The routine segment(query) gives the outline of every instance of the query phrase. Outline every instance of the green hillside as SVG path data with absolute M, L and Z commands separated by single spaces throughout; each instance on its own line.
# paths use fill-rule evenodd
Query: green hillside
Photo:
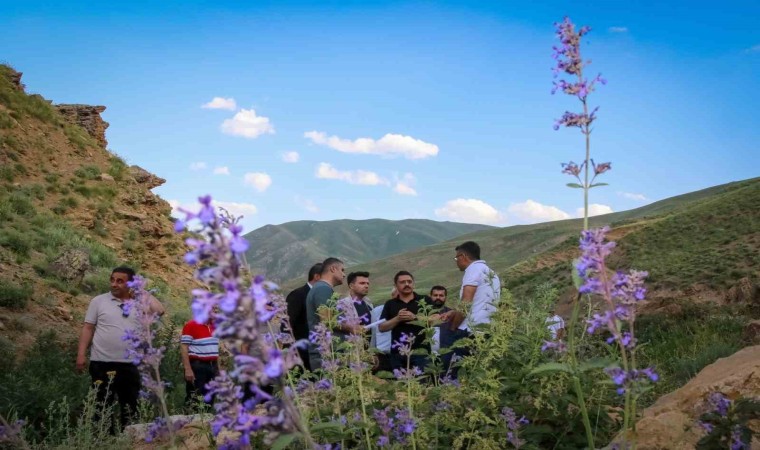
M 756 275 L 760 266 L 757 255 L 760 242 L 760 177 L 713 187 L 663 200 L 640 208 L 591 218 L 591 226 L 611 225 L 615 235 L 625 235 L 620 243 L 621 253 L 617 260 L 624 265 L 650 270 L 652 281 L 663 287 L 684 287 L 698 281 L 719 288 L 725 288 L 743 276 Z M 501 277 L 504 285 L 518 292 L 530 289 L 543 281 L 568 282 L 570 262 L 574 256 L 581 219 L 568 220 L 487 230 L 473 233 L 421 249 L 352 267 L 372 272 L 373 292 L 388 292 L 392 286 L 392 275 L 400 269 L 409 270 L 415 275 L 418 287 L 423 290 L 436 283 L 456 289 L 462 277 L 452 260 L 455 246 L 465 240 L 474 240 L 480 244 L 483 257 Z
M 277 225 L 268 225 L 253 231 L 245 236 L 251 244 L 251 248 L 245 255 L 254 273 L 265 273 L 270 279 L 279 280 L 302 279 L 311 265 L 330 256 L 339 257 L 351 266 L 437 243 L 467 233 L 494 228 L 484 225 L 414 219 L 395 221 L 380 219 L 364 220 L 298 221 Z

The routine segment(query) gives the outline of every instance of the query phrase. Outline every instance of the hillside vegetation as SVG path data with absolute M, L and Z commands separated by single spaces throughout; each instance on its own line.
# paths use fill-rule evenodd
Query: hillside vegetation
M 173 233 L 169 205 L 149 190 L 165 181 L 136 166 L 129 167 L 124 160 L 106 149 L 105 129 L 108 125 L 98 113 L 106 108 L 83 105 L 54 105 L 40 96 L 26 94 L 20 80 L 21 74 L 4 65 L 0 65 L 0 346 L 13 352 L 28 347 L 39 331 L 52 329 L 71 339 L 76 335 L 88 303 L 93 296 L 109 290 L 108 280 L 111 268 L 119 264 L 131 264 L 152 280 L 160 298 L 166 302 L 171 310 L 188 314 L 186 296 L 193 273 L 180 262 L 184 243 Z
M 275 225 L 268 225 L 253 231 L 245 236 L 252 245 L 246 256 L 255 273 L 263 273 L 273 280 L 286 280 L 305 277 L 310 266 L 330 256 L 340 257 L 350 266 L 431 245 L 467 233 L 494 228 L 484 225 L 414 219 L 395 221 L 380 219 L 363 220 L 298 221 Z
M 623 267 L 633 267 L 650 272 L 650 281 L 655 289 L 684 289 L 696 283 L 718 290 L 726 290 L 743 277 L 758 277 L 760 240 L 760 177 L 714 187 L 659 201 L 640 208 L 591 218 L 590 222 L 593 227 L 609 225 L 613 228 L 612 237 L 620 242 L 616 263 Z M 474 240 L 480 244 L 483 257 L 501 277 L 504 285 L 518 294 L 523 294 L 540 284 L 548 282 L 561 289 L 570 286 L 570 263 L 577 254 L 578 233 L 582 226 L 580 219 L 575 219 L 530 225 L 525 225 L 479 231 L 421 249 L 351 267 L 355 269 L 369 270 L 373 276 L 374 292 L 381 296 L 391 289 L 393 273 L 402 269 L 412 271 L 422 291 L 437 283 L 457 290 L 462 278 L 452 259 L 455 246 L 465 240 Z

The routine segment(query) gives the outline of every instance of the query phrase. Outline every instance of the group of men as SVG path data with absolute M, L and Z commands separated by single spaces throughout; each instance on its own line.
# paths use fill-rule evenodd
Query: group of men
M 352 272 L 346 277 L 344 263 L 336 258 L 328 258 L 310 268 L 307 284 L 287 294 L 287 310 L 294 338 L 308 341 L 309 335 L 322 320 L 319 309 L 332 298 L 336 287 L 347 281 L 349 294 L 338 301 L 343 320 L 331 331 L 340 338 L 352 335 L 371 336 L 370 345 L 377 350 L 378 359 L 374 371 L 404 368 L 409 364 L 423 370 L 429 361 L 426 355 L 412 354 L 409 361 L 401 353 L 398 344 L 404 334 L 411 338 L 411 350 L 421 348 L 436 351 L 470 335 L 475 326 L 489 322 L 500 293 L 499 279 L 480 257 L 480 248 L 476 242 L 468 241 L 454 248 L 456 265 L 464 274 L 460 291 L 460 302 L 466 313 L 446 307 L 447 288 L 433 285 L 427 296 L 416 292 L 414 278 L 410 272 L 401 270 L 394 277 L 394 288 L 390 299 L 381 304 L 373 305 L 369 298 L 370 276 L 369 272 Z M 128 302 L 134 298 L 128 283 L 136 276 L 134 270 L 128 267 L 116 267 L 110 275 L 110 292 L 94 297 L 89 304 L 80 336 L 75 368 L 81 372 L 88 368 L 100 402 L 112 403 L 117 399 L 120 406 L 122 424 L 130 423 L 136 413 L 141 381 L 137 368 L 127 356 L 127 344 L 123 338 L 129 329 L 137 329 L 137 315 Z M 191 320 L 183 327 L 180 345 L 188 401 L 206 391 L 206 384 L 218 374 L 219 341 L 214 335 L 213 323 L 201 323 Z M 321 357 L 315 345 L 311 344 L 306 348 L 298 348 L 305 369 L 312 371 L 321 368 Z M 422 336 L 424 327 L 414 322 L 423 309 L 428 311 L 428 318 L 438 323 L 433 346 Z M 152 312 L 159 316 L 165 313 L 164 306 L 149 293 L 149 303 Z M 465 347 L 443 355 L 444 366 L 448 369 L 453 355 L 467 352 Z M 86 354 L 90 347 L 90 361 L 88 367 Z
M 333 296 L 336 288 L 347 281 L 348 295 L 338 300 L 338 308 L 342 317 L 332 331 L 334 335 L 345 337 L 350 334 L 369 335 L 370 346 L 378 353 L 374 370 L 393 370 L 414 366 L 423 371 L 429 360 L 428 356 L 413 351 L 422 348 L 429 352 L 449 347 L 456 341 L 469 337 L 477 325 L 489 323 L 500 296 L 500 280 L 481 258 L 479 245 L 471 240 L 456 246 L 454 260 L 459 270 L 464 272 L 460 294 L 461 311 L 446 307 L 447 288 L 439 285 L 433 286 L 427 295 L 416 292 L 414 275 L 404 269 L 396 273 L 391 298 L 381 304 L 374 305 L 369 299 L 370 277 L 369 272 L 351 272 L 346 277 L 344 264 L 341 260 L 331 257 L 310 267 L 306 284 L 290 292 L 286 299 L 291 328 L 296 339 L 307 339 L 323 318 L 320 314 L 320 307 L 325 306 Z M 321 369 L 322 361 L 317 345 L 310 343 L 307 348 L 298 348 L 306 370 Z M 453 351 L 443 353 L 442 360 L 447 374 L 456 376 L 456 369 L 451 364 L 453 356 L 466 354 L 467 346 L 458 346 Z M 433 343 L 424 338 L 424 327 L 415 321 L 423 311 L 436 328 Z M 402 335 L 410 339 L 412 354 L 408 356 L 401 354 Z

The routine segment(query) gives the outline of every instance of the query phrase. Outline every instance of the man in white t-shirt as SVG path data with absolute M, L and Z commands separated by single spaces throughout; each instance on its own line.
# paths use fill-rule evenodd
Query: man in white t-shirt
M 459 270 L 464 272 L 460 294 L 460 303 L 467 313 L 465 319 L 458 328 L 455 341 L 469 336 L 478 325 L 488 324 L 499 300 L 501 287 L 498 275 L 490 269 L 480 255 L 480 246 L 471 240 L 461 244 L 455 248 L 456 253 L 454 259 Z M 454 356 L 465 356 L 469 351 L 465 348 L 458 348 L 444 356 L 444 368 L 449 368 L 450 359 Z M 456 368 L 450 367 L 452 377 L 456 377 Z M 446 321 L 449 317 L 445 314 L 442 318 Z

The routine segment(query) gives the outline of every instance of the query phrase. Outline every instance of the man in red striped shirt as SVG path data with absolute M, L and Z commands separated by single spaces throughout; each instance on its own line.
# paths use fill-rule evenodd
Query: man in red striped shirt
M 185 374 L 186 386 L 186 403 L 190 404 L 195 396 L 204 396 L 207 392 L 206 384 L 218 375 L 219 339 L 213 336 L 214 327 L 211 323 L 201 324 L 193 320 L 184 325 L 181 337 L 181 356 Z

